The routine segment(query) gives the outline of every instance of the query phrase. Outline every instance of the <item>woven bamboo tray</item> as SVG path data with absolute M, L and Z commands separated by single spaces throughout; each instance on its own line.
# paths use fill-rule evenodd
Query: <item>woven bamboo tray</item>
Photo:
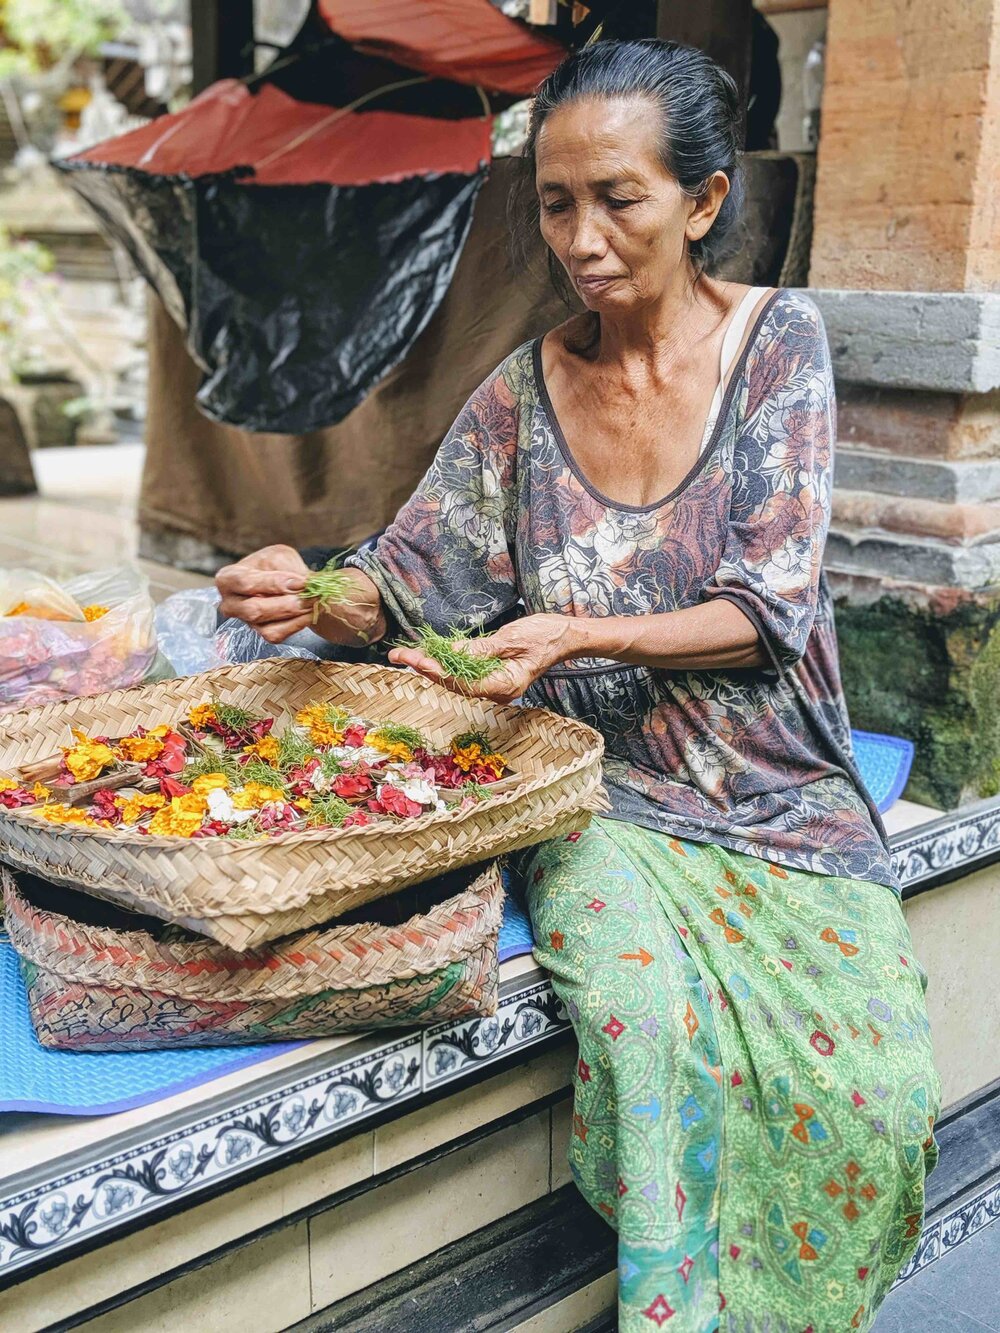
M 326 1037 L 355 1030 L 431 1024 L 447 1019 L 495 1013 L 498 999 L 497 945 L 504 893 L 495 861 L 460 892 L 397 925 L 370 921 L 295 935 L 257 950 L 240 952 L 184 932 L 140 929 L 150 919 L 115 911 L 117 928 L 87 920 L 86 899 L 35 880 L 20 884 L 0 870 L 8 933 L 21 961 L 33 1024 L 41 1044 L 52 1048 L 93 1051 L 146 1050 Z M 63 911 L 48 910 L 53 895 Z M 76 898 L 82 920 L 71 915 Z
M 130 829 L 97 830 L 49 824 L 23 810 L 0 810 L 0 861 L 188 928 L 240 950 L 320 924 L 364 903 L 440 873 L 583 828 L 607 805 L 601 781 L 602 738 L 591 727 L 542 709 L 507 707 L 459 696 L 411 672 L 374 666 L 285 659 L 270 659 L 8 714 L 0 738 L 0 772 L 49 756 L 71 740 L 71 728 L 113 737 L 178 718 L 193 704 L 214 697 L 275 718 L 279 730 L 307 703 L 320 698 L 372 719 L 387 718 L 421 728 L 432 743 L 445 746 L 456 732 L 484 727 L 520 780 L 468 810 L 431 811 L 403 824 L 292 832 L 266 842 L 237 842 L 221 838 L 189 840 L 141 835 Z

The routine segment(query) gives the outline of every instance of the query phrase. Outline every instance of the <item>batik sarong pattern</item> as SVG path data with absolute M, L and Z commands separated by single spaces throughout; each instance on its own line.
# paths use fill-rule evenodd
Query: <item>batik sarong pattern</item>
M 543 846 L 520 863 L 540 959 L 570 1014 L 580 1043 L 569 1166 L 586 1199 L 619 1231 L 619 1327 L 626 1333 L 667 1327 L 671 1333 L 840 1333 L 869 1329 L 881 1300 L 918 1242 L 923 1213 L 924 1179 L 936 1156 L 931 1130 L 939 1101 L 923 995 L 925 984 L 896 895 L 885 886 L 787 869 L 744 854 L 680 840 L 616 820 L 596 819 L 586 831 Z

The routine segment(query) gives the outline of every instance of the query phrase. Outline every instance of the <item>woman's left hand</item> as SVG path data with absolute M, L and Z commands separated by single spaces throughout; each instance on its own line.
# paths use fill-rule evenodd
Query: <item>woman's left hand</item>
M 548 669 L 572 655 L 570 647 L 574 618 L 551 614 L 533 614 L 510 622 L 492 634 L 467 640 L 456 641 L 456 645 L 476 655 L 499 657 L 504 661 L 504 667 L 476 683 L 463 683 L 445 674 L 440 664 L 417 647 L 394 648 L 389 654 L 389 660 L 397 665 L 410 667 L 454 692 L 506 704 L 520 697 L 529 686 Z

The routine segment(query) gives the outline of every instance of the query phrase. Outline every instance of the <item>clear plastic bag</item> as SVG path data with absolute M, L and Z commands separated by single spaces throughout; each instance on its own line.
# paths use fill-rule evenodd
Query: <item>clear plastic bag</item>
M 218 622 L 219 594 L 213 586 L 175 593 L 156 609 L 156 625 L 161 650 L 178 675 L 192 674 L 227 664 L 239 664 L 270 657 L 316 658 L 324 655 L 323 650 L 333 651 L 331 646 L 307 630 L 284 644 L 271 644 L 245 622 L 234 619 Z
M 136 568 L 128 566 L 82 575 L 61 586 L 27 569 L 0 571 L 0 591 L 6 611 L 0 615 L 0 710 L 28 707 L 131 685 L 144 679 L 156 660 L 157 648 L 152 604 L 147 581 Z M 90 620 L 83 614 L 88 607 Z

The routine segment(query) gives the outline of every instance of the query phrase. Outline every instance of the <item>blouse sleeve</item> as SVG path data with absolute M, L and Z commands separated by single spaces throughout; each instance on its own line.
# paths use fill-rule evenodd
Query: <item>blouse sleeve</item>
M 728 533 L 722 559 L 703 595 L 733 601 L 755 625 L 775 667 L 780 671 L 794 665 L 803 655 L 816 612 L 822 558 L 830 519 L 832 454 L 836 425 L 834 386 L 828 345 L 820 313 L 812 301 L 797 292 L 777 298 L 767 318 L 774 335 L 757 354 L 751 371 L 747 408 L 736 438 L 732 468 L 733 486 Z
M 407 634 L 426 622 L 439 632 L 477 628 L 513 609 L 518 599 L 513 557 L 516 522 L 516 464 L 519 417 L 515 375 L 508 372 L 516 352 L 475 390 L 442 442 L 431 465 L 416 490 L 371 550 L 359 552 L 346 563 L 361 569 L 376 583 L 389 616 Z

